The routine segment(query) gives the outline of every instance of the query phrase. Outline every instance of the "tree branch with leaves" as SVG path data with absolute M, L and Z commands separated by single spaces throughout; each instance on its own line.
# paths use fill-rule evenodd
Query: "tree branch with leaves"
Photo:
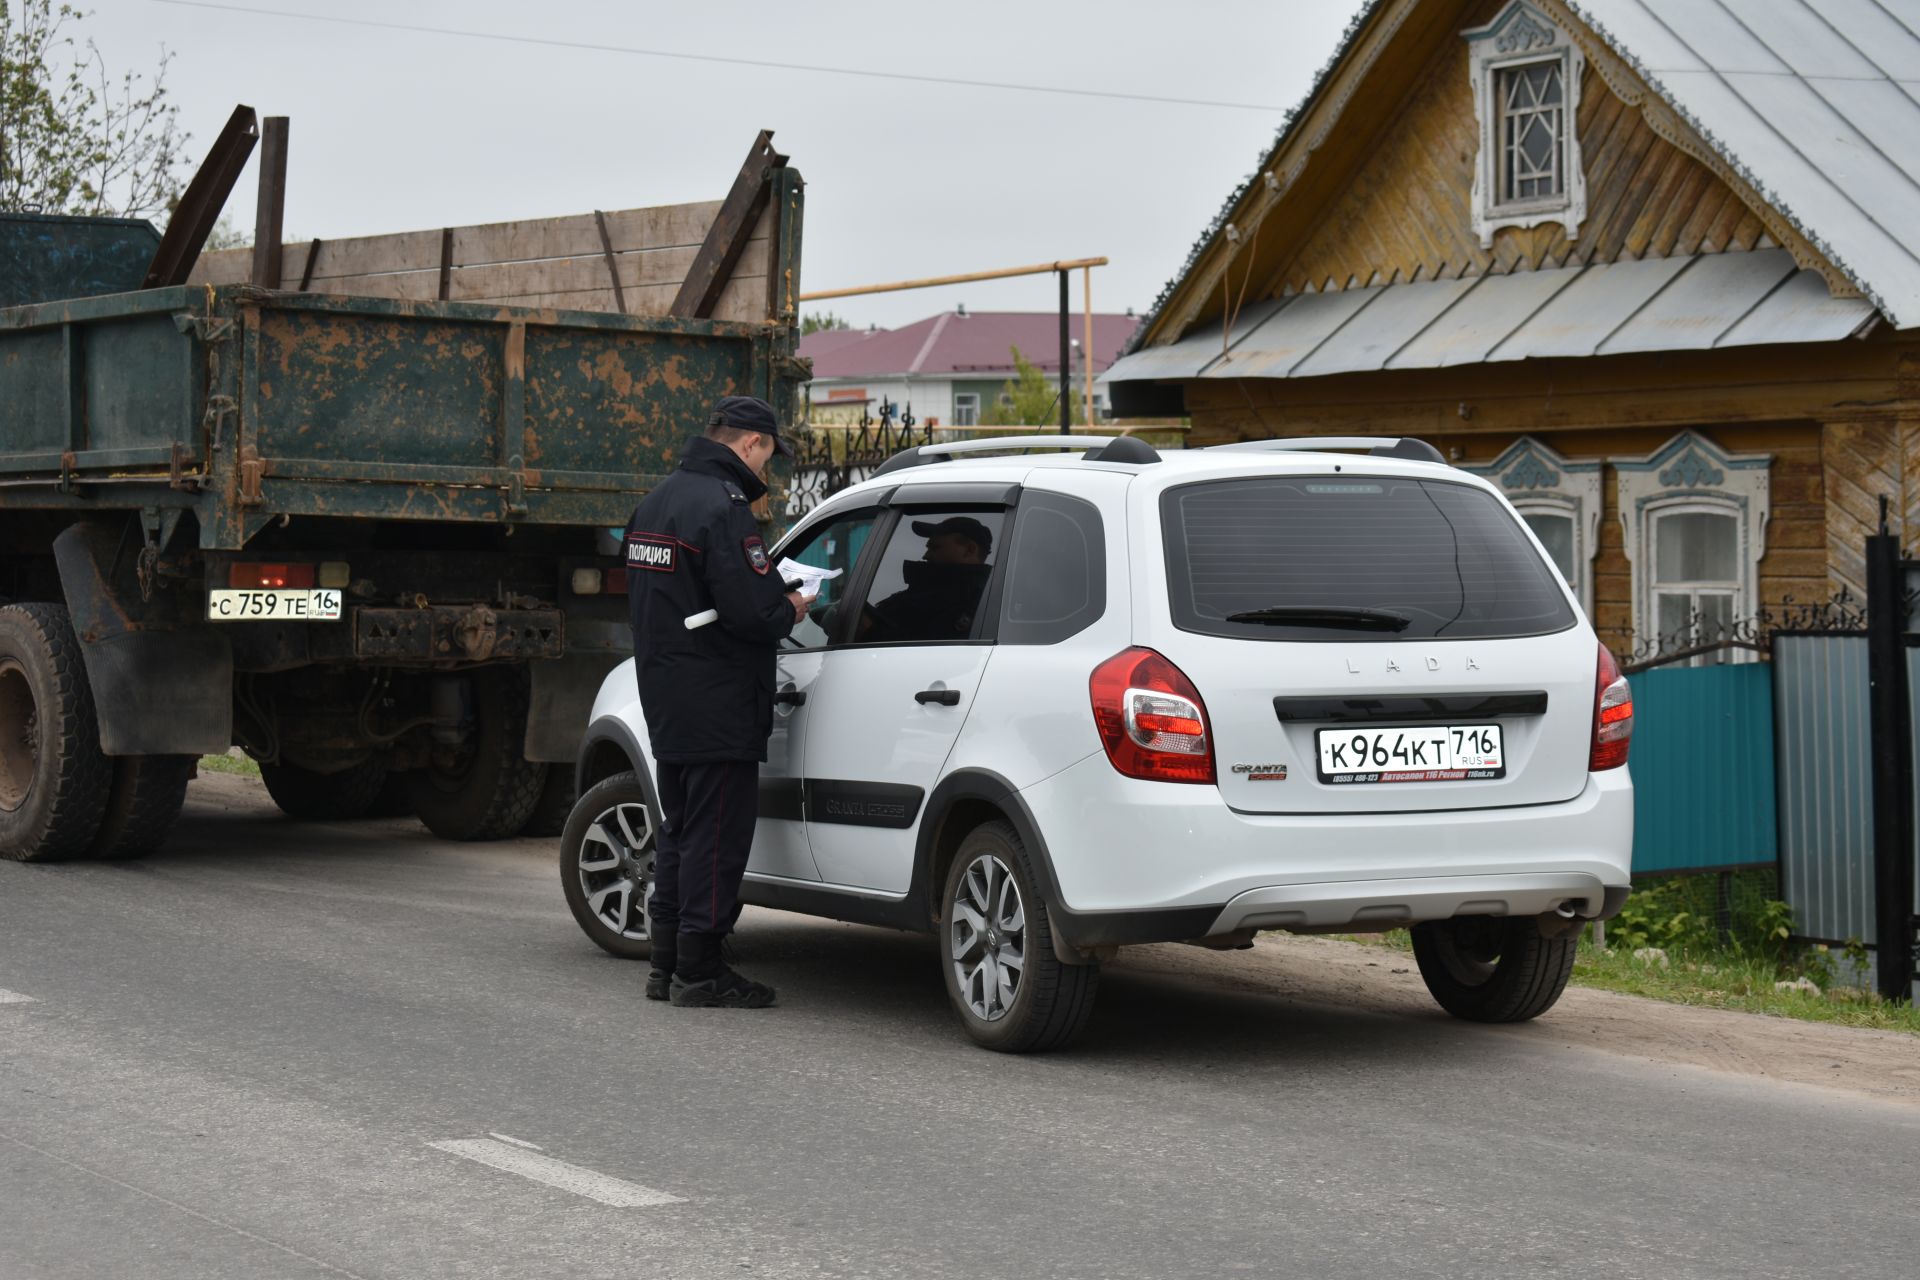
M 94 42 L 74 34 L 89 14 L 54 0 L 0 0 L 0 210 L 166 219 L 184 189 L 188 135 L 177 127 L 177 108 L 168 98 L 165 78 L 172 56 L 163 49 L 151 78 L 132 72 L 113 74 Z

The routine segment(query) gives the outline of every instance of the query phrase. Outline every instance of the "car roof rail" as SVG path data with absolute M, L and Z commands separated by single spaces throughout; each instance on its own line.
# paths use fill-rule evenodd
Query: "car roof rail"
M 1130 463 L 1159 462 L 1160 455 L 1143 441 L 1124 437 L 1059 435 L 1028 435 L 1024 436 L 988 437 L 930 444 L 901 450 L 885 461 L 873 474 L 877 476 L 916 466 L 941 462 L 956 454 L 1044 448 L 1086 450 L 1088 460 Z M 1118 445 L 1128 446 L 1116 451 Z
M 1432 444 L 1414 437 L 1329 436 L 1257 440 L 1210 446 L 1211 450 L 1254 452 L 1320 452 L 1338 450 L 1366 450 L 1370 456 L 1390 457 L 1447 465 L 1447 459 Z

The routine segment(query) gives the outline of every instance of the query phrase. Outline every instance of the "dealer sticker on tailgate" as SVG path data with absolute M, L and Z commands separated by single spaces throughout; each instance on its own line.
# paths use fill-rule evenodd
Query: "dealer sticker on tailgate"
M 306 621 L 336 621 L 341 617 L 342 591 L 338 589 L 212 589 L 208 596 L 207 618 L 214 621 L 284 620 Z
M 1446 726 L 1438 725 L 1371 729 L 1322 729 L 1315 733 L 1320 781 L 1333 784 L 1407 783 L 1492 780 L 1506 776 L 1502 728 L 1496 724 Z

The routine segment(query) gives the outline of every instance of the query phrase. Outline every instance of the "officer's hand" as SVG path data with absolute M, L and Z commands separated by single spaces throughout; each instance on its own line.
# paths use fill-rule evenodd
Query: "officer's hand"
M 793 609 L 795 626 L 806 618 L 810 611 L 810 599 L 797 592 L 787 594 L 787 598 Z

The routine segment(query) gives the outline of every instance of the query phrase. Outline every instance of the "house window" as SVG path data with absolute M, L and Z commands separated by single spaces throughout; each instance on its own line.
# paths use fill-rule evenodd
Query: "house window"
M 1643 458 L 1615 459 L 1625 552 L 1632 566 L 1634 648 L 1643 655 L 1671 653 L 1728 640 L 1756 613 L 1759 599 L 1758 565 L 1765 553 L 1770 507 L 1770 454 L 1731 454 L 1706 438 L 1689 431 Z M 1690 665 L 1749 660 L 1750 651 L 1728 647 L 1692 657 Z
M 1529 227 L 1550 222 L 1562 225 L 1569 240 L 1575 238 L 1586 215 L 1586 193 L 1576 121 L 1585 56 L 1547 16 L 1525 0 L 1515 0 L 1491 24 L 1462 33 L 1469 45 L 1472 86 L 1478 130 L 1478 152 L 1473 182 L 1472 222 L 1483 247 L 1491 247 L 1495 232 L 1504 227 Z
M 1565 116 L 1564 65 L 1557 59 L 1500 68 L 1496 74 L 1500 111 L 1498 135 L 1500 141 L 1499 204 L 1515 204 L 1556 198 L 1564 194 L 1563 137 Z
M 1592 562 L 1597 550 L 1601 500 L 1601 461 L 1572 461 L 1533 437 L 1522 437 L 1490 464 L 1465 468 L 1496 483 L 1527 524 L 1590 616 L 1593 609 Z
M 1739 564 L 1738 516 L 1724 509 L 1691 509 L 1682 507 L 1662 510 L 1652 519 L 1653 565 L 1652 597 L 1654 626 L 1662 648 L 1669 651 L 1709 644 L 1726 637 L 1735 621 L 1747 613 Z M 1694 661 L 1724 661 L 1724 651 L 1699 658 Z
M 978 393 L 956 393 L 953 398 L 953 425 L 958 426 L 978 426 L 980 401 Z

